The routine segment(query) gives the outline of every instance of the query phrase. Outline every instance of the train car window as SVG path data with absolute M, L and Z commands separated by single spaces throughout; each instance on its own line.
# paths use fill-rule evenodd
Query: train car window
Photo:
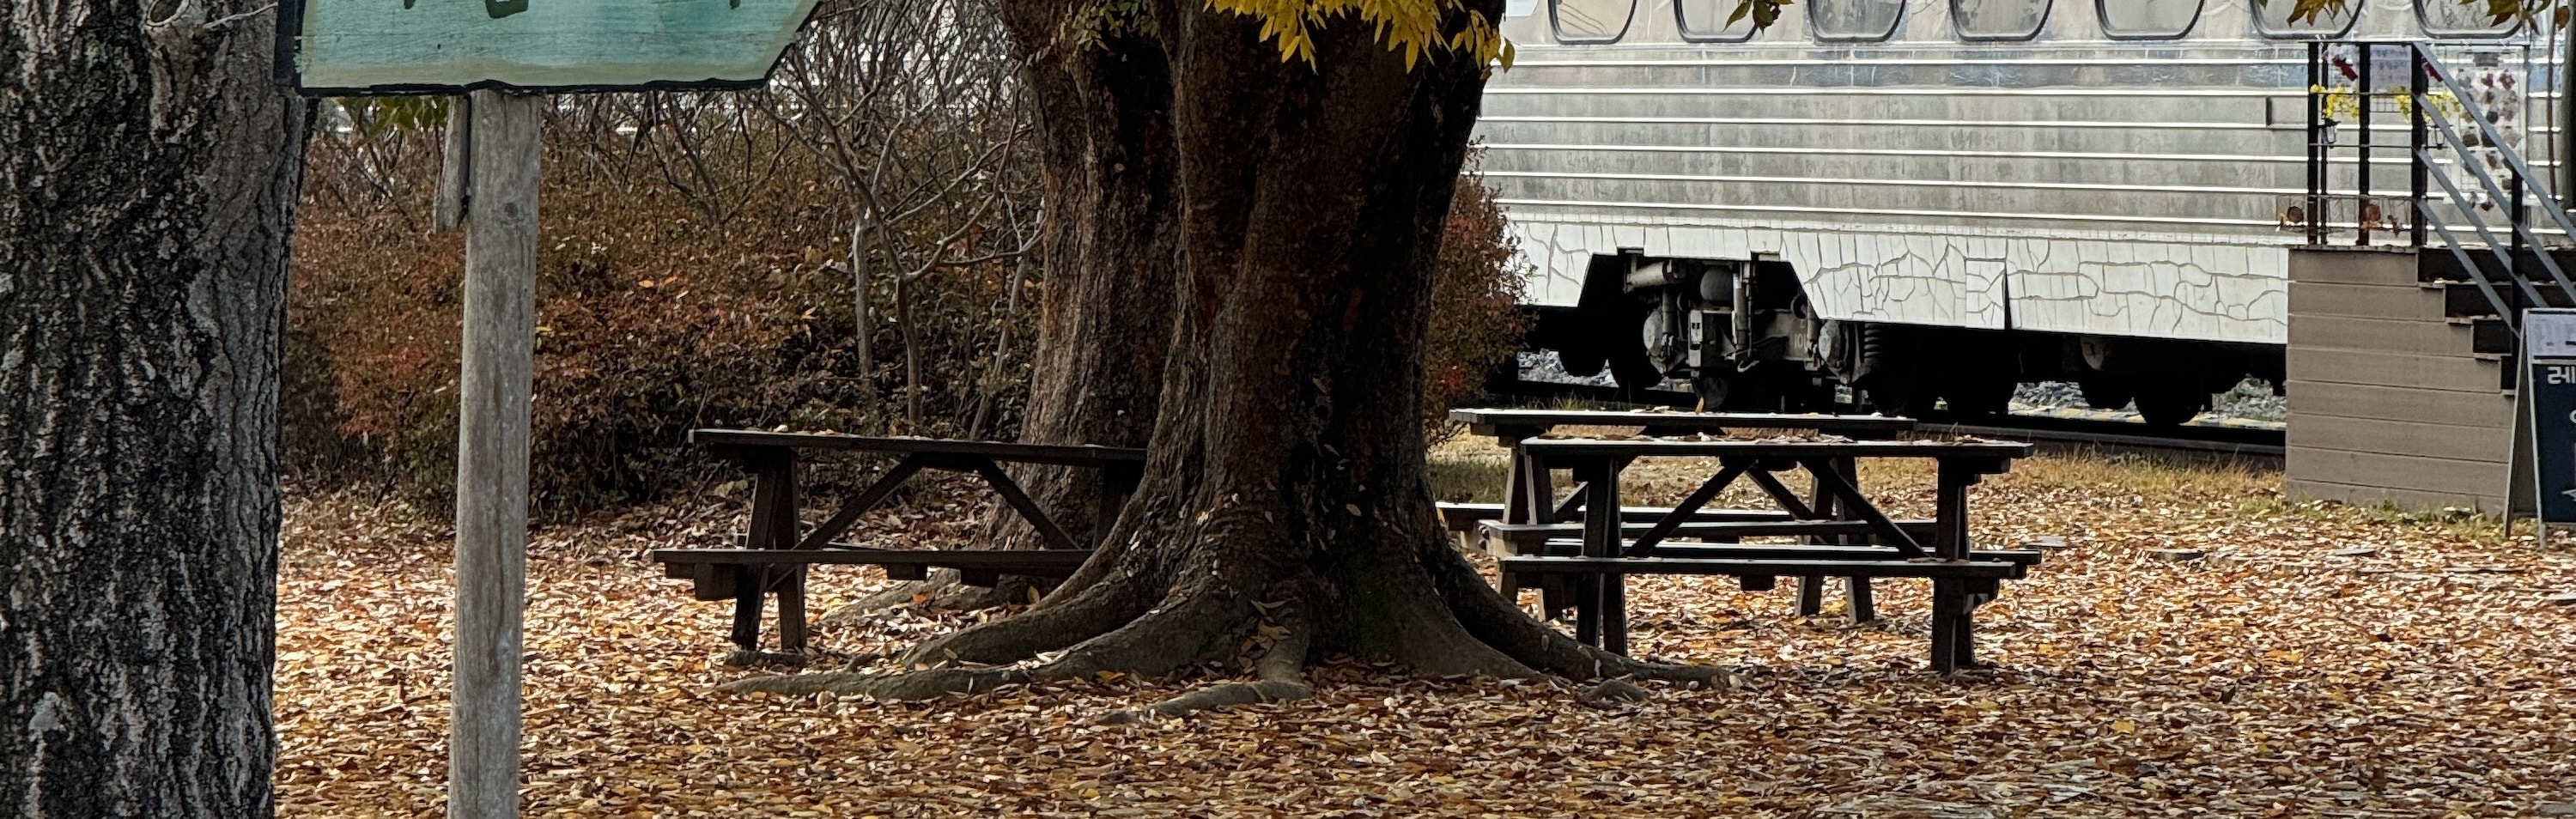
M 2486 10 L 2486 3 L 2464 3 L 2459 0 L 2418 0 L 2416 5 L 2419 18 L 2427 34 L 2444 37 L 2494 37 L 2511 33 L 2519 27 L 2519 20 L 2509 20 L 2499 25 Z
M 2051 0 L 1952 0 L 1953 20 L 1959 37 L 1969 40 L 2027 40 L 2036 36 L 2050 9 Z
M 1902 10 L 1903 0 L 1809 0 L 1808 5 L 1810 30 L 1816 38 L 1822 40 L 1868 41 L 1883 40 L 1892 35 Z
M 1557 41 L 1564 43 L 1609 43 L 1618 41 L 1627 31 L 1636 0 L 1551 0 L 1549 8 Z
M 2298 4 L 2289 0 L 2259 3 L 2256 12 L 2256 24 L 2259 31 L 2267 37 L 2286 38 L 2316 38 L 2340 35 L 2351 28 L 2362 4 L 2358 2 L 2345 3 L 2340 11 L 2330 8 L 2320 12 L 2310 19 L 2292 19 Z
M 1751 16 L 1728 23 L 1739 4 L 1739 0 L 1676 0 L 1674 6 L 1680 32 L 1684 39 L 1693 42 L 1741 42 L 1750 39 L 1754 32 Z
M 2110 37 L 2128 39 L 2175 39 L 2187 34 L 2199 16 L 2203 0 L 2097 0 L 2097 8 L 2104 31 Z

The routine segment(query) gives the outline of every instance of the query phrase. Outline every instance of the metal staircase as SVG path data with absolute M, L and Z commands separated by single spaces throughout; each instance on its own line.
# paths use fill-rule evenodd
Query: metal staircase
M 2529 61 L 2481 60 L 2464 73 L 2445 65 L 2425 42 L 2313 42 L 2309 52 L 2308 190 L 2303 202 L 2283 203 L 2284 227 L 2304 230 L 2309 244 L 2391 244 L 2418 248 L 2418 280 L 2441 291 L 2450 323 L 2468 326 L 2475 354 L 2501 361 L 2518 351 L 2520 311 L 2532 306 L 2576 306 L 2575 222 L 2520 148 L 2521 87 L 2529 78 Z M 2404 193 L 2374 191 L 2373 167 L 2401 163 L 2407 171 Z M 2515 367 L 2500 367 L 2501 388 L 2511 389 Z M 2403 140 L 2384 138 L 2401 126 Z

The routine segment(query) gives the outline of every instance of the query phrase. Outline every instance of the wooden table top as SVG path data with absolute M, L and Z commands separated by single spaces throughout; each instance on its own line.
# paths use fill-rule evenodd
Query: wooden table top
M 897 436 L 865 436 L 823 432 L 781 432 L 735 429 L 697 429 L 689 431 L 688 440 L 697 445 L 759 447 L 981 456 L 1003 461 L 1080 466 L 1090 466 L 1114 463 L 1142 463 L 1146 457 L 1145 449 L 1086 445 L 977 441 Z
M 1687 432 L 1718 432 L 1733 429 L 1811 429 L 1829 433 L 1887 438 L 1915 429 L 1915 419 L 1894 416 L 1718 412 L 1699 413 L 1678 411 L 1602 411 L 1469 408 L 1451 410 L 1448 419 L 1469 425 L 1479 434 L 1491 435 L 1500 430 L 1543 432 L 1558 426 L 1638 427 Z
M 2030 456 L 2036 449 L 2031 443 L 1986 440 L 1898 441 L 1879 440 L 1841 441 L 1789 439 L 1590 438 L 1534 438 L 1521 442 L 1526 451 L 1535 456 L 1738 456 L 1761 457 L 1840 457 L 2017 458 Z

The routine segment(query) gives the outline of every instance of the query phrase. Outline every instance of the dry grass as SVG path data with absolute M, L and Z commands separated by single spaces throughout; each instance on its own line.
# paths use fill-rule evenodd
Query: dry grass
M 2071 543 L 1981 614 L 1981 656 L 2001 667 L 1947 682 L 1923 670 L 1928 620 L 1921 582 L 1885 582 L 1876 625 L 1794 617 L 1790 592 L 1742 593 L 1728 579 L 1634 578 L 1634 644 L 1642 654 L 1743 668 L 1753 682 L 1737 691 L 1650 686 L 1655 698 L 1622 710 L 1591 710 L 1544 683 L 1404 679 L 1345 663 L 1320 673 L 1319 698 L 1141 727 L 1092 726 L 1086 715 L 1148 702 L 1185 683 L 1125 681 L 1011 690 L 931 704 L 724 696 L 712 687 L 748 673 L 719 666 L 728 606 L 698 602 L 637 557 L 645 548 L 711 540 L 740 520 L 736 502 L 679 502 L 540 533 L 530 574 L 526 813 L 538 816 L 2260 816 L 2527 816 L 2576 799 L 2576 610 L 2542 598 L 2576 589 L 2576 553 L 2499 540 L 2491 527 L 2280 501 L 2276 474 L 2245 470 L 2037 457 L 1978 489 L 1975 531 L 1990 544 L 2058 534 Z M 292 503 L 282 589 L 278 705 L 282 813 L 299 816 L 435 816 L 442 810 L 449 581 L 444 530 L 349 498 L 305 496 Z M 822 631 L 820 645 L 844 653 L 882 652 L 962 622 L 911 615 Z M 958 538 L 975 505 L 933 492 L 921 506 L 868 524 L 879 537 Z M 1921 466 L 1870 464 L 1862 478 L 1901 513 L 1924 514 L 1932 494 Z M 1634 497 L 1669 502 L 1695 479 L 1687 462 L 1641 466 Z M 875 571 L 828 570 L 814 584 L 818 609 L 882 586 Z M 1489 446 L 1461 439 L 1438 451 L 1452 475 L 1500 474 Z M 2155 563 L 2147 551 L 2180 544 L 2213 551 L 2209 561 Z

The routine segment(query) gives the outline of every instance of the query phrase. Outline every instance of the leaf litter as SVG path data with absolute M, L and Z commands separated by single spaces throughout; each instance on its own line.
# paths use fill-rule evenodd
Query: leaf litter
M 2043 455 L 1975 490 L 1975 535 L 1988 546 L 2048 543 L 2046 561 L 1979 612 L 1979 658 L 1997 666 L 1945 681 L 1926 670 L 1929 594 L 1922 581 L 1880 581 L 1877 623 L 1848 624 L 1830 588 L 1826 616 L 1795 617 L 1793 587 L 1742 593 L 1731 578 L 1631 577 L 1632 647 L 1645 657 L 1729 666 L 1748 682 L 1716 691 L 1642 682 L 1646 697 L 1585 701 L 1590 685 L 1411 678 L 1349 660 L 1318 667 L 1311 701 L 1245 706 L 1140 727 L 1098 725 L 1093 715 L 1152 703 L 1200 680 L 1131 680 L 1021 687 L 927 703 L 721 694 L 715 686 L 770 670 L 724 667 L 730 606 L 698 601 L 643 558 L 651 548 L 726 544 L 744 519 L 740 498 L 681 499 L 536 530 L 528 579 L 524 814 L 531 816 L 1658 816 L 1997 817 L 2210 815 L 2368 817 L 2557 815 L 2576 800 L 2576 607 L 2552 602 L 2576 590 L 2576 550 L 2499 537 L 2491 521 L 2283 501 L 2276 472 Z M 283 816 L 442 816 L 452 587 L 447 529 L 399 506 L 341 494 L 296 491 L 288 502 L 277 664 L 278 799 Z M 880 545 L 965 545 L 979 532 L 984 503 L 966 486 L 942 483 L 905 506 L 873 514 L 851 537 Z M 902 609 L 816 629 L 824 661 L 869 661 L 991 615 Z M 1893 514 L 1926 515 L 1933 499 L 1926 467 L 1869 462 L 1861 479 Z M 816 614 L 892 586 L 876 569 L 821 567 L 808 587 Z M 1672 502 L 1704 476 L 1706 463 L 1674 459 L 1631 470 L 1636 502 Z M 1452 440 L 1436 459 L 1492 458 L 1489 444 Z M 2161 563 L 2153 551 L 2201 549 L 2204 559 Z

